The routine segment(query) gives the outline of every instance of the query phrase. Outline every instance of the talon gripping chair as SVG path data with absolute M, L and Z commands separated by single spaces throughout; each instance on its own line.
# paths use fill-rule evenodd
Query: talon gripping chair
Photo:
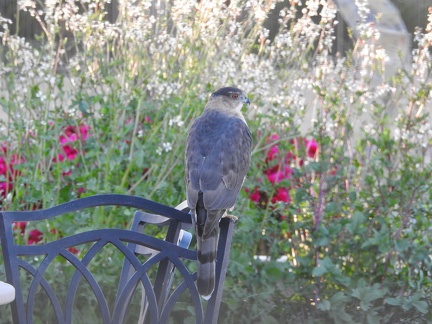
M 191 229 L 191 218 L 187 208 L 181 206 L 176 209 L 142 198 L 124 195 L 105 194 L 83 198 L 43 210 L 29 211 L 0 211 L 0 234 L 6 279 L 16 289 L 16 299 L 10 304 L 13 323 L 20 324 L 43 323 L 113 323 L 217 323 L 226 271 L 228 265 L 234 221 L 227 217 L 220 221 L 220 236 L 218 246 L 216 276 L 216 287 L 209 301 L 202 300 L 195 286 L 196 274 L 196 250 L 189 247 L 192 234 L 186 230 Z M 118 213 L 120 208 L 128 209 L 133 217 L 131 229 L 100 228 L 96 225 L 89 229 L 81 228 L 70 235 L 60 234 L 49 242 L 27 245 L 17 231 L 15 222 L 53 222 L 64 215 L 78 215 L 83 212 L 85 217 L 90 217 L 104 208 L 110 208 Z M 119 264 L 116 278 L 111 269 L 113 264 Z M 147 228 L 153 229 L 152 235 L 145 232 Z

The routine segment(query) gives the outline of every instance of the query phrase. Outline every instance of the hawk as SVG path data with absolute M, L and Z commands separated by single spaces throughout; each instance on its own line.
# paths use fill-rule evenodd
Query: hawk
M 215 267 L 219 227 L 218 223 L 234 205 L 249 168 L 251 152 L 251 134 L 241 111 L 242 106 L 250 101 L 242 90 L 234 87 L 225 87 L 218 90 L 211 95 L 204 109 L 203 114 L 194 121 L 188 134 L 187 140 L 185 162 L 185 172 L 187 203 L 191 211 L 197 239 L 197 287 L 201 296 L 206 299 L 210 298 L 215 286 Z

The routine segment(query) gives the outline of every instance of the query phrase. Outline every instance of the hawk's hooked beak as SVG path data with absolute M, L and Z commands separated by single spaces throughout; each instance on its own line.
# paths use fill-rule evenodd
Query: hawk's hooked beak
M 243 103 L 247 104 L 245 103 L 250 104 L 250 99 L 248 97 L 244 97 L 243 102 Z

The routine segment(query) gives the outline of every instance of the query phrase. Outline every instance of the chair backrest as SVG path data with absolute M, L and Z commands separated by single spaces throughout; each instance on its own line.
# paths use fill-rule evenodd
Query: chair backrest
M 188 249 L 191 233 L 184 231 L 191 227 L 190 213 L 133 196 L 107 194 L 83 198 L 44 210 L 28 211 L 5 211 L 0 213 L 0 234 L 6 277 L 6 281 L 16 288 L 16 300 L 11 304 L 13 323 L 55 322 L 60 323 L 167 323 L 173 316 L 176 322 L 185 321 L 199 323 L 217 323 L 234 225 L 231 219 L 222 219 L 220 223 L 220 234 L 218 247 L 215 291 L 208 302 L 201 299 L 195 286 L 196 274 L 195 269 L 196 249 Z M 87 215 L 100 206 L 126 207 L 136 210 L 130 230 L 109 228 L 81 230 L 68 236 L 62 235 L 50 242 L 30 245 L 23 243 L 14 226 L 17 222 L 44 221 L 52 222 L 62 215 L 86 211 Z M 117 280 L 112 279 L 111 266 L 116 264 L 113 260 L 120 260 Z M 154 225 L 166 229 L 166 235 L 154 230 Z M 95 318 L 89 319 L 89 309 L 94 309 Z M 147 226 L 153 230 L 151 235 L 145 232 Z M 41 314 L 42 320 L 33 319 Z

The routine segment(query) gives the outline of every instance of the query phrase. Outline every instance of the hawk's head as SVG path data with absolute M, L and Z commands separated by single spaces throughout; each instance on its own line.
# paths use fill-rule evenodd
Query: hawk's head
M 250 101 L 246 95 L 243 91 L 237 88 L 233 87 L 225 87 L 221 88 L 212 94 L 210 98 L 209 103 L 221 103 L 220 107 L 224 107 L 225 109 L 230 110 L 237 113 L 241 110 L 242 107 L 245 103 L 250 104 Z

